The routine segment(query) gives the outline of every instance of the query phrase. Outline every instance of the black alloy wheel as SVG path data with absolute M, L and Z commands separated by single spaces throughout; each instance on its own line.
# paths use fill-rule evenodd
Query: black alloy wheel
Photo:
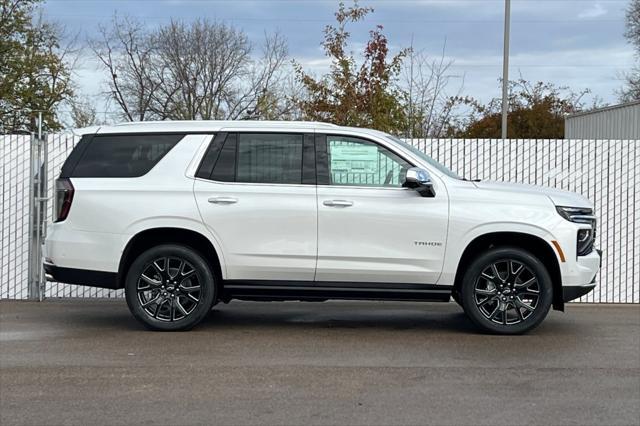
M 544 264 L 536 257 L 527 251 L 516 247 L 500 247 L 491 249 L 479 255 L 471 264 L 464 275 L 460 292 L 463 308 L 472 321 L 485 331 L 498 334 L 520 334 L 535 328 L 547 315 L 552 302 L 553 288 L 550 276 Z
M 209 265 L 198 252 L 186 246 L 174 245 L 161 245 L 148 250 L 140 255 L 131 266 L 127 275 L 125 287 L 127 302 L 133 315 L 147 327 L 156 330 L 185 330 L 194 326 L 202 320 L 210 310 L 215 300 L 216 290 L 213 274 Z

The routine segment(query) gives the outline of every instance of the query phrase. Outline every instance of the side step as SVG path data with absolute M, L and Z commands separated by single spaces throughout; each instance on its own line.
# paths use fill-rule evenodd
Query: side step
M 274 301 L 288 300 L 321 301 L 331 299 L 354 300 L 386 300 L 409 301 L 438 301 L 445 302 L 449 301 L 452 290 L 452 286 L 445 286 L 393 283 L 360 283 L 292 282 L 228 280 L 223 285 L 222 300 L 227 301 L 232 299 Z

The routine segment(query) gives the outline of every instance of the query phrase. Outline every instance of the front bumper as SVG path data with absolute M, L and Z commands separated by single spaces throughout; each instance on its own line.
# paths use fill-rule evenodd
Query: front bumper
M 602 263 L 602 250 L 597 249 L 588 256 L 588 258 L 578 260 L 578 263 L 582 270 L 580 275 L 581 279 L 587 276 L 591 276 L 589 284 L 570 285 L 562 287 L 562 291 L 563 301 L 566 302 L 582 297 L 592 291 L 596 286 L 596 277 Z M 597 255 L 597 261 L 595 258 Z M 596 256 L 593 255 L 594 252 Z
M 593 290 L 597 284 L 593 283 L 583 286 L 563 287 L 563 300 L 565 303 L 574 300 L 583 296 L 587 294 Z

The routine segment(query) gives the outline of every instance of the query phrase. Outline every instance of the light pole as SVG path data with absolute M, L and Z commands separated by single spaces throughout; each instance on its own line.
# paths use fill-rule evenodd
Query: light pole
M 502 95 L 502 114 L 501 135 L 502 139 L 507 139 L 507 126 L 508 104 L 508 87 L 509 79 L 508 75 L 509 61 L 509 49 L 510 27 L 510 0 L 505 0 L 504 36 L 503 53 Z

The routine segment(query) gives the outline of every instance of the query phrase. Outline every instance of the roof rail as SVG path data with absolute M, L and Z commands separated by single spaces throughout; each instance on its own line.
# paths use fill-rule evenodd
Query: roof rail
M 274 120 L 166 120 L 162 121 L 148 121 L 126 122 L 114 124 L 113 126 L 123 127 L 125 126 L 159 124 L 166 125 L 171 123 L 192 124 L 196 123 L 200 124 L 223 125 L 233 125 L 235 126 L 249 123 L 259 125 L 270 125 L 285 126 L 289 125 L 293 126 L 300 125 L 308 125 L 328 127 L 338 127 L 336 124 L 316 121 L 292 121 L 284 120 L 280 121 Z

